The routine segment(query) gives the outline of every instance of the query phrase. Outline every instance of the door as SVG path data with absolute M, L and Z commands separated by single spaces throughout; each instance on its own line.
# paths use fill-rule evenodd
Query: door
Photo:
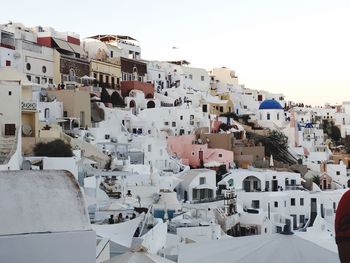
M 5 124 L 5 136 L 14 136 L 16 131 L 16 125 L 14 124 Z
M 314 221 L 317 215 L 317 199 L 315 198 L 311 198 L 311 214 L 310 225 L 309 225 L 310 227 L 313 226 Z
M 199 151 L 199 155 L 200 165 L 202 168 L 204 166 L 204 162 L 203 151 Z
M 244 189 L 246 192 L 250 192 L 251 190 L 251 184 L 249 180 L 245 180 L 244 183 Z
M 278 181 L 276 180 L 272 180 L 272 191 L 278 191 Z

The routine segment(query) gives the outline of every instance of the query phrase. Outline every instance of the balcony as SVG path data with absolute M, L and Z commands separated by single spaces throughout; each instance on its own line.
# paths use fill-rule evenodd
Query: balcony
M 37 110 L 37 101 L 31 100 L 23 100 L 21 104 L 21 109 L 22 111 L 31 112 L 36 112 Z

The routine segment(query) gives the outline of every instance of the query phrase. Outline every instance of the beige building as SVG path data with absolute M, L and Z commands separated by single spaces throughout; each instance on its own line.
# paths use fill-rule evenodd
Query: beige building
M 102 59 L 91 59 L 90 62 L 90 76 L 95 78 L 99 83 L 101 87 L 116 89 L 118 87 L 119 87 L 122 75 L 121 70 L 120 59 L 100 58 Z
M 76 89 L 67 89 L 63 90 L 52 90 L 48 91 L 49 94 L 56 97 L 59 102 L 60 100 L 63 104 L 63 109 L 64 111 L 63 116 L 69 118 L 75 118 L 79 119 L 80 127 L 87 127 L 85 126 L 91 127 L 91 114 L 90 97 L 90 93 L 87 91 L 83 91 Z

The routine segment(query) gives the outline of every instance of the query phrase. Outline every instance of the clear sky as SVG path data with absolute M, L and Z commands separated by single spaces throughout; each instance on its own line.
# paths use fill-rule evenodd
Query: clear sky
M 246 87 L 284 93 L 290 99 L 307 103 L 320 105 L 325 102 L 338 103 L 350 99 L 350 0 L 344 0 L 175 0 L 101 0 L 97 1 L 85 0 L 69 0 L 52 1 L 36 0 L 26 1 L 12 0 L 1 4 L 1 23 L 5 23 L 9 20 L 23 23 L 27 26 L 51 26 L 60 31 L 72 31 L 78 33 L 83 37 L 96 34 L 126 34 L 136 38 L 140 41 L 143 59 L 185 59 L 191 62 L 192 66 L 209 69 L 224 66 L 234 69 L 240 80 Z M 173 46 L 178 47 L 174 51 Z

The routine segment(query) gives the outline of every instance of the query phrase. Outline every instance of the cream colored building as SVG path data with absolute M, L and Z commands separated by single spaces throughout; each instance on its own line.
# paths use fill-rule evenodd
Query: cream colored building
M 90 94 L 88 91 L 84 91 L 77 89 L 67 89 L 63 90 L 52 90 L 48 91 L 49 94 L 55 96 L 57 100 L 63 103 L 63 112 L 64 110 L 63 116 L 66 117 L 75 118 L 79 119 L 80 123 L 80 127 L 87 127 L 85 126 L 91 127 L 91 113 L 90 98 Z
M 91 59 L 90 62 L 90 76 L 95 78 L 100 84 L 100 86 L 102 86 L 108 88 L 116 89 L 120 84 L 121 79 L 122 75 L 121 70 L 120 59 L 117 59 L 105 58 L 100 60 L 96 59 Z
M 238 85 L 238 78 L 233 70 L 230 69 L 225 67 L 220 67 L 222 68 L 215 68 L 210 71 L 210 74 L 218 83 L 219 84 Z

